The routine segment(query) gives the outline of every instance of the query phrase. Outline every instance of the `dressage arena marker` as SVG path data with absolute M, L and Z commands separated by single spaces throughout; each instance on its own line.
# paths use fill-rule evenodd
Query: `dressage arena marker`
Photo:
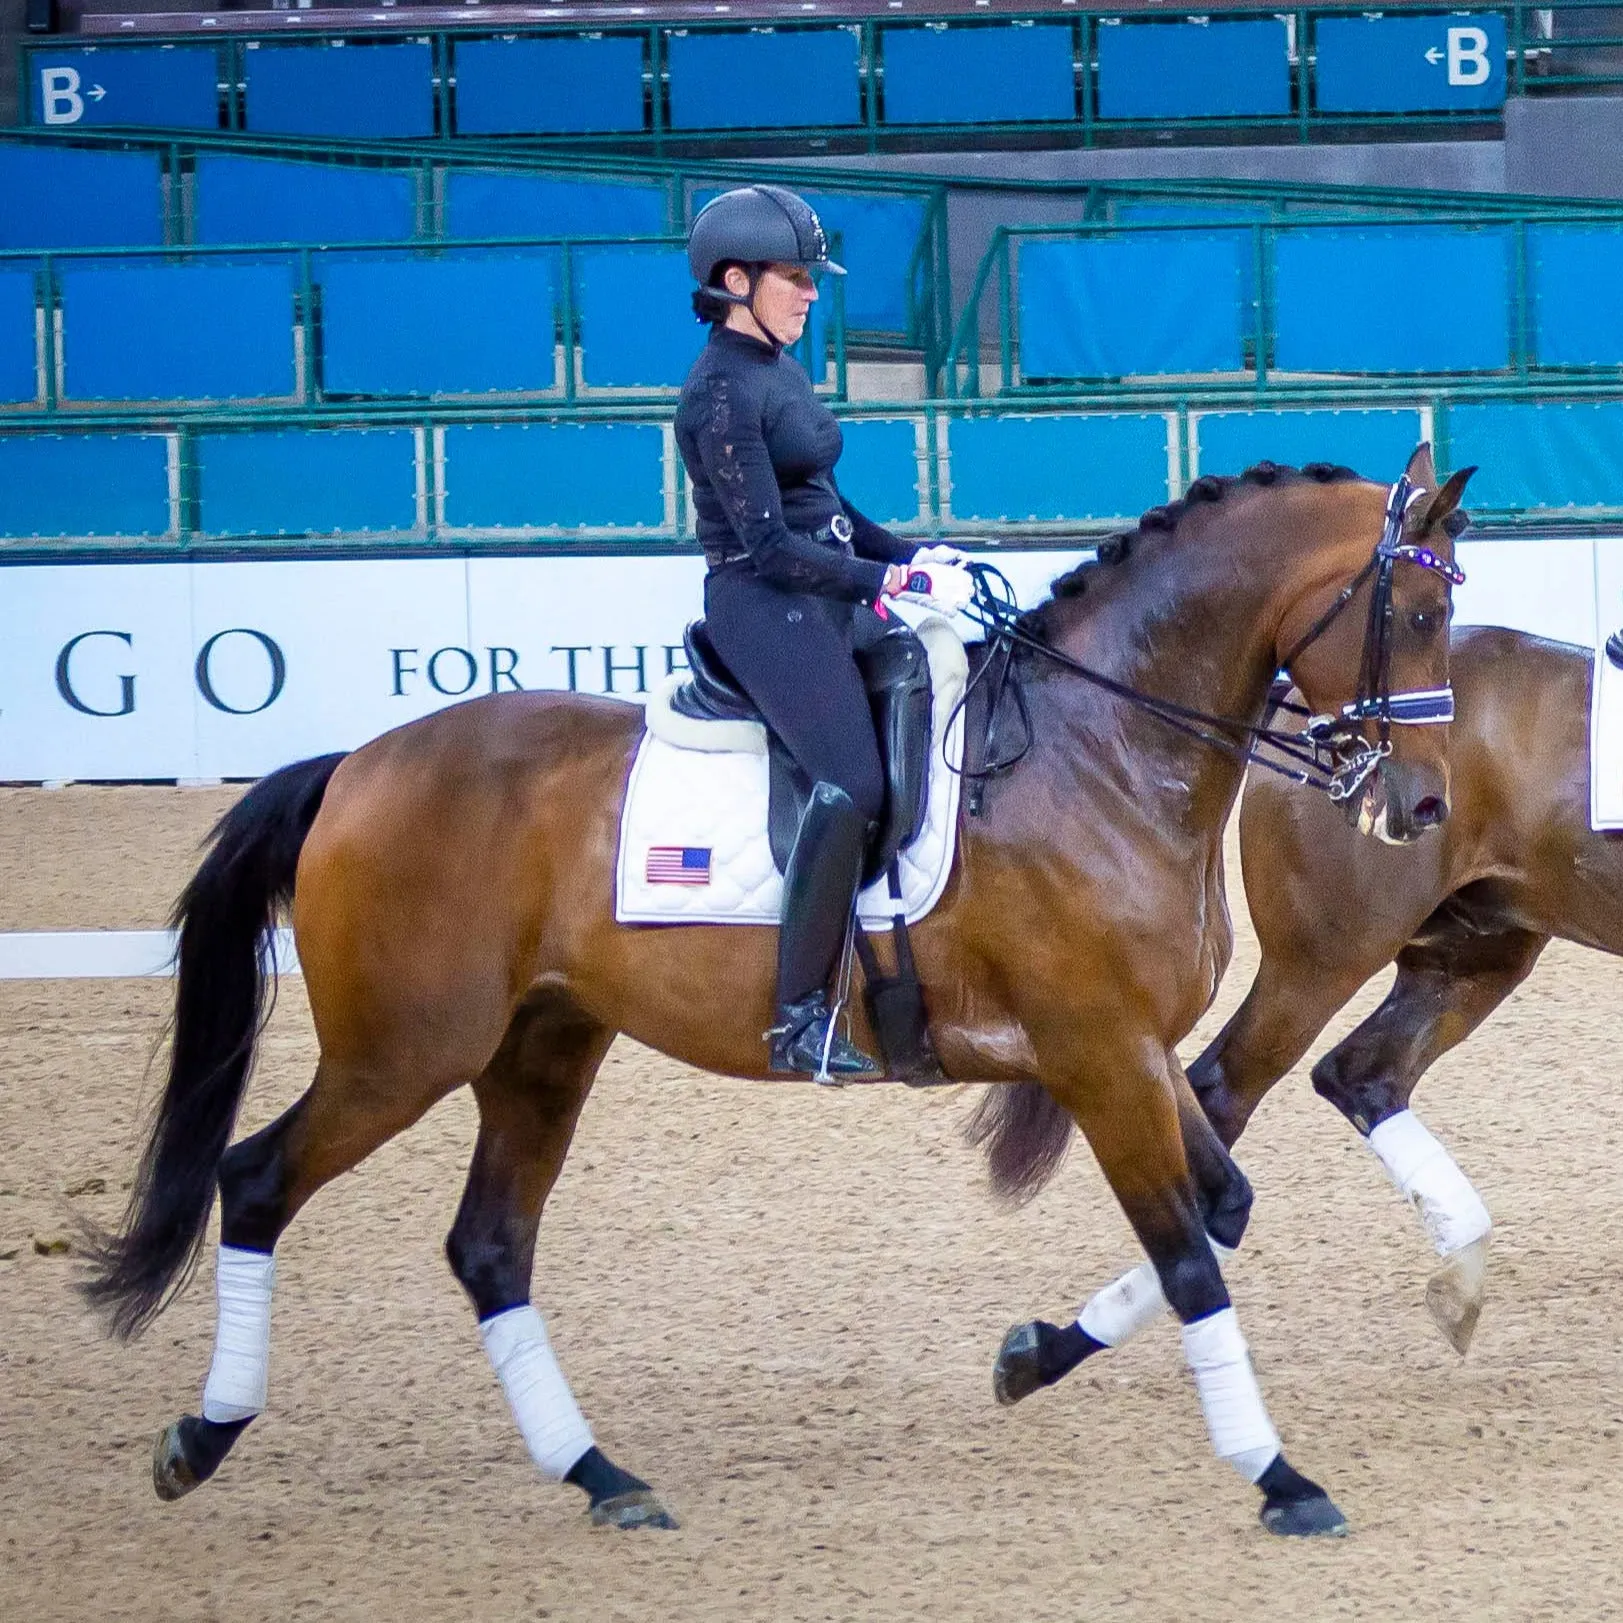
M 0 932 L 0 980 L 166 977 L 174 974 L 175 935 L 169 930 L 126 931 L 86 930 Z M 290 930 L 275 931 L 275 963 L 280 974 L 300 973 Z

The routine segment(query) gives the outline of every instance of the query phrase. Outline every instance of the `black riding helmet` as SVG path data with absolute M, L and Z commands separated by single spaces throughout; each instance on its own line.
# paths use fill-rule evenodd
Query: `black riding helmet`
M 707 287 L 718 265 L 728 262 L 754 267 L 777 263 L 816 267 L 837 275 L 845 275 L 844 268 L 828 259 L 826 238 L 817 214 L 801 197 L 786 188 L 763 184 L 729 190 L 708 203 L 695 219 L 688 238 L 688 258 L 694 280 Z

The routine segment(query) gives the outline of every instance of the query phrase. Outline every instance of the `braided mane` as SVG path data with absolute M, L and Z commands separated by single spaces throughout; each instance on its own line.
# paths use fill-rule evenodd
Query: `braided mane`
M 1037 636 L 1051 631 L 1054 611 L 1059 604 L 1082 596 L 1096 571 L 1123 563 L 1147 538 L 1172 534 L 1192 508 L 1222 502 L 1233 490 L 1308 482 L 1330 484 L 1359 480 L 1361 475 L 1344 465 L 1316 462 L 1296 468 L 1264 460 L 1236 476 L 1203 475 L 1194 481 L 1180 500 L 1145 511 L 1133 530 L 1112 535 L 1099 543 L 1095 557 L 1053 580 L 1048 600 L 1022 616 L 1022 628 Z

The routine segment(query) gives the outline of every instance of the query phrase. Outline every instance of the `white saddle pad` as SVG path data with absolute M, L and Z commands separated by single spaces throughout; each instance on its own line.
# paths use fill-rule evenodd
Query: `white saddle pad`
M 695 721 L 671 710 L 670 696 L 686 677 L 679 673 L 650 695 L 644 736 L 630 775 L 621 825 L 616 888 L 616 917 L 621 923 L 778 924 L 783 882 L 774 865 L 768 834 L 769 765 L 765 729 L 760 723 Z M 930 663 L 933 695 L 933 728 L 926 821 L 919 836 L 899 857 L 906 922 L 913 923 L 930 912 L 946 885 L 954 854 L 963 749 L 963 716 L 954 714 L 967 682 L 967 657 L 960 639 L 945 619 L 931 614 L 916 622 Z M 889 925 L 893 912 L 887 881 L 881 876 L 859 898 L 859 915 L 867 926 Z
M 1590 749 L 1591 823 L 1595 831 L 1623 830 L 1623 671 L 1612 664 L 1605 654 L 1603 635 L 1594 655 Z

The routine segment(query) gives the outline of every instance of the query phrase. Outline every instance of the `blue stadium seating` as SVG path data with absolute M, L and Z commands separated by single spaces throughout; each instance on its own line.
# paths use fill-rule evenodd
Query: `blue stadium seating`
M 704 341 L 705 330 L 686 317 L 692 285 L 684 251 L 655 247 L 603 247 L 578 249 L 573 254 L 576 311 L 579 324 L 582 384 L 594 388 L 679 387 Z
M 1199 22 L 1121 22 L 1100 26 L 1097 31 L 1098 113 L 1105 120 L 1158 120 L 1203 117 L 1283 116 L 1291 110 L 1291 74 L 1286 27 L 1282 19 Z
M 1222 411 L 1191 414 L 1190 433 L 1199 455 L 1191 461 L 1199 474 L 1238 474 L 1262 460 L 1298 465 L 1313 462 L 1335 462 L 1350 466 L 1370 478 L 1395 479 L 1423 436 L 1421 413 L 1416 408 L 1399 409 L 1333 409 Z
M 170 439 L 161 434 L 26 434 L 0 435 L 0 489 L 6 493 L 0 504 L 0 535 L 10 539 L 59 538 L 158 538 L 171 532 Z
M 1435 373 L 1506 370 L 1511 362 L 1511 239 L 1505 228 L 1408 226 L 1382 230 L 1310 229 L 1281 231 L 1275 253 L 1274 297 L 1277 371 L 1312 373 Z
M 842 422 L 844 449 L 838 465 L 838 488 L 854 506 L 875 522 L 900 527 L 919 524 L 926 514 L 926 491 L 921 488 L 922 420 L 911 418 L 855 418 Z
M 617 423 L 448 426 L 445 430 L 445 526 L 453 531 L 581 529 L 631 531 L 665 526 L 665 435 L 659 424 Z
M 641 131 L 645 124 L 643 82 L 644 46 L 641 37 L 602 35 L 594 37 L 509 38 L 455 41 L 456 127 L 460 135 L 511 134 L 578 134 Z
M 1169 498 L 1168 417 L 1163 414 L 1096 414 L 964 417 L 950 423 L 951 479 L 950 508 L 954 521 L 1023 524 L 1128 519 Z
M 553 236 L 654 236 L 668 230 L 666 192 L 658 185 L 569 179 L 536 174 L 453 168 L 445 173 L 445 235 L 457 239 Z
M 155 152 L 127 152 L 0 142 L 0 249 L 157 246 L 165 241 L 159 155 Z
M 455 395 L 551 391 L 556 385 L 555 332 L 555 250 L 503 252 L 449 251 L 426 255 L 321 254 L 314 257 L 313 276 L 322 291 L 323 389 L 328 396 Z
M 203 245 L 409 241 L 416 235 L 418 175 L 413 171 L 263 158 L 240 154 L 199 153 L 194 178 L 194 240 Z
M 1244 366 L 1243 343 L 1250 320 L 1246 270 L 1253 256 L 1250 233 L 1154 232 L 1139 236 L 1022 242 L 1018 251 L 1020 369 L 1023 379 L 1112 378 L 1159 374 L 1240 372 Z
M 921 27 L 884 27 L 881 35 L 884 75 L 884 121 L 887 125 L 1061 121 L 1076 117 L 1072 30 L 1068 24 L 934 24 Z
M 432 48 L 425 42 L 358 43 L 341 41 L 314 45 L 251 44 L 245 52 L 244 128 L 254 133 L 367 138 L 416 138 L 435 133 Z
M 34 402 L 39 394 L 36 347 L 36 268 L 9 262 L 0 268 L 0 401 L 11 403 Z
M 409 429 L 313 430 L 203 434 L 194 441 L 202 530 L 219 537 L 397 534 L 418 530 L 416 432 Z
M 268 263 L 213 258 L 179 265 L 148 261 L 64 262 L 58 269 L 63 312 L 65 400 L 178 401 L 292 397 L 297 389 L 292 332 L 297 275 L 292 257 Z M 139 346 L 129 342 L 131 332 L 143 335 Z
M 1471 507 L 1486 510 L 1597 508 L 1617 509 L 1623 502 L 1623 403 L 1500 402 L 1450 406 L 1447 415 L 1449 465 L 1479 465 L 1469 493 Z
M 1615 228 L 1533 224 L 1525 229 L 1532 308 L 1532 351 L 1539 367 L 1623 366 L 1623 300 L 1618 296 L 1623 277 L 1623 233 Z
M 672 32 L 665 41 L 670 73 L 671 127 L 676 130 L 855 126 L 861 122 L 859 63 L 861 38 L 857 28 L 824 28 L 763 32 Z

